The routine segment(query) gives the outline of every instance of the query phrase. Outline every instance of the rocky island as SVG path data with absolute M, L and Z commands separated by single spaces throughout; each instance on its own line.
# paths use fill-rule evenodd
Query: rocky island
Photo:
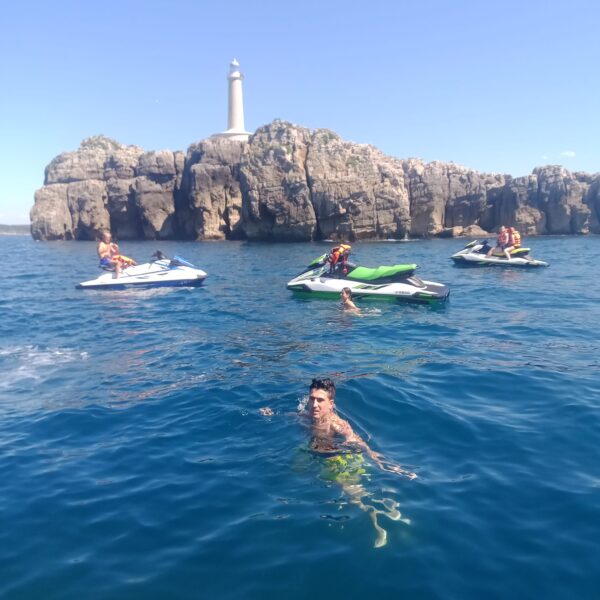
M 298 241 L 325 239 L 355 240 L 437 236 L 484 235 L 502 224 L 517 226 L 524 235 L 600 233 L 600 174 L 572 173 L 559 166 L 539 167 L 525 177 L 482 173 L 451 163 L 391 158 L 370 145 L 347 142 L 330 130 L 312 130 L 277 120 L 258 129 L 246 142 L 214 137 L 191 145 L 185 154 L 180 151 L 146 151 L 136 146 L 125 146 L 101 135 L 84 140 L 77 151 L 62 153 L 46 167 L 44 186 L 35 192 L 35 203 L 31 211 L 31 234 L 35 240 L 95 240 L 102 229 L 110 229 L 118 239 L 156 239 Z

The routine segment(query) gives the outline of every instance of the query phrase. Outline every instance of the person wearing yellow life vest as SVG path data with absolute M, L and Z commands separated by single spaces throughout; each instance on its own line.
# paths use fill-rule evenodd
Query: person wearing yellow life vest
M 340 260 L 342 261 L 344 275 L 347 271 L 346 267 L 347 259 L 350 253 L 351 247 L 349 244 L 340 244 L 331 250 L 326 260 L 330 263 L 330 267 L 329 272 L 332 273 L 335 271 L 337 265 Z
M 100 265 L 103 267 L 112 267 L 115 271 L 115 278 L 118 278 L 122 269 L 136 264 L 135 260 L 120 254 L 118 245 L 112 241 L 112 236 L 110 232 L 104 231 L 102 234 L 97 250 L 100 261 Z
M 508 226 L 507 231 L 508 240 L 506 246 L 504 249 L 504 253 L 509 261 L 510 259 L 510 252 L 514 249 L 520 248 L 521 244 L 521 237 L 519 232 L 514 228 Z
M 513 227 L 508 228 L 509 241 L 509 245 L 516 249 L 521 248 L 521 236 L 519 232 Z

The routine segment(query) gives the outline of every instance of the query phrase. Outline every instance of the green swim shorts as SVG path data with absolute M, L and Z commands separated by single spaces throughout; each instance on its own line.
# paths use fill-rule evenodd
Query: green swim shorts
M 361 476 L 367 472 L 364 466 L 364 458 L 362 453 L 343 453 L 328 457 L 323 460 L 323 466 L 320 477 L 328 481 L 332 481 L 345 484 L 356 484 L 360 482 Z

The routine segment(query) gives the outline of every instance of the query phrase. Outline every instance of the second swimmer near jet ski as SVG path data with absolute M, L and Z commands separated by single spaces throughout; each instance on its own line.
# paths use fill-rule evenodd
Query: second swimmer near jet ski
M 354 299 L 361 298 L 369 298 L 382 300 L 424 303 L 447 300 L 449 289 L 443 284 L 422 280 L 414 275 L 417 264 L 405 264 L 372 268 L 355 265 L 348 261 L 351 245 L 341 244 L 333 249 L 329 254 L 324 254 L 314 260 L 299 274 L 287 284 L 287 288 L 295 293 L 314 297 L 339 298 L 343 288 L 350 288 Z

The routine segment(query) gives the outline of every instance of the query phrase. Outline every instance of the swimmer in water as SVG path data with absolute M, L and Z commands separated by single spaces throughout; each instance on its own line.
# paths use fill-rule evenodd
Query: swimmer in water
M 352 290 L 348 287 L 344 287 L 342 290 L 340 295 L 341 299 L 342 309 L 357 314 L 361 313 L 360 309 L 355 305 L 352 299 Z
M 372 500 L 383 505 L 386 510 L 381 510 L 362 501 L 368 494 L 359 481 L 366 472 L 363 453 L 373 460 L 380 469 L 402 475 L 412 479 L 418 476 L 387 460 L 379 453 L 373 451 L 363 439 L 354 432 L 350 424 L 336 413 L 335 406 L 336 384 L 330 379 L 313 379 L 310 385 L 306 418 L 309 419 L 311 431 L 310 450 L 324 457 L 323 477 L 340 485 L 352 503 L 368 513 L 377 532 L 375 547 L 384 546 L 387 542 L 387 532 L 378 524 L 377 515 L 383 515 L 393 520 L 401 520 L 408 524 L 408 519 L 402 519 L 397 507 L 397 503 L 390 499 Z M 274 412 L 268 408 L 263 408 L 259 411 L 265 416 L 271 416 Z

